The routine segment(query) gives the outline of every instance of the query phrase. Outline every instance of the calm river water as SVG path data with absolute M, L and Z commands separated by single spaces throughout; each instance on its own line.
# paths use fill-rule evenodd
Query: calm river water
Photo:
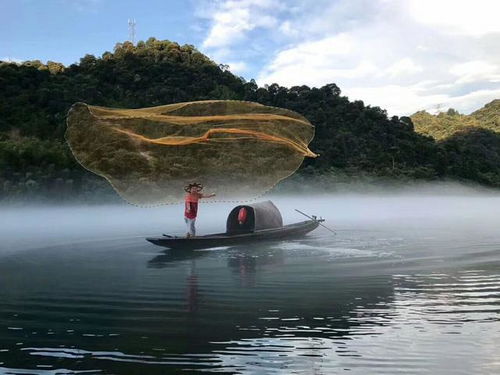
M 165 251 L 144 241 L 144 236 L 184 232 L 181 206 L 142 209 L 131 206 L 0 208 L 0 374 L 155 374 L 211 372 L 257 374 L 500 374 L 500 196 L 417 196 L 416 195 L 372 196 L 357 195 L 274 198 L 287 223 L 303 220 L 294 208 L 327 218 L 326 224 L 338 230 L 336 235 L 320 228 L 300 240 L 182 253 Z M 223 230 L 230 204 L 202 204 L 198 224 L 200 234 Z

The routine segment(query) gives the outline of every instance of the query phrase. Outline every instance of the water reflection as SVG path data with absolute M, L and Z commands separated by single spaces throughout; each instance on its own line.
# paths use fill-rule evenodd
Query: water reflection
M 166 250 L 161 254 L 157 255 L 153 258 L 148 261 L 147 267 L 152 268 L 159 268 L 176 267 L 175 263 L 178 262 L 191 261 L 209 254 L 205 251 L 176 251 Z
M 255 287 L 257 280 L 256 274 L 261 267 L 279 267 L 285 265 L 285 256 L 283 250 L 279 249 L 266 248 L 261 245 L 256 245 L 252 247 L 248 246 L 244 248 L 240 248 L 234 249 L 227 254 L 227 265 L 232 271 L 234 275 L 238 277 L 240 286 L 245 287 Z
M 368 220 L 361 222 L 357 214 L 338 223 L 339 231 L 334 239 L 320 230 L 299 241 L 191 252 L 158 252 L 158 248 L 122 233 L 137 225 L 135 218 L 126 229 L 116 225 L 116 238 L 74 242 L 65 239 L 65 245 L 25 248 L 20 245 L 0 254 L 0 373 L 47 374 L 84 372 L 110 374 L 158 374 L 188 372 L 219 372 L 251 374 L 331 373 L 380 374 L 495 374 L 500 373 L 498 346 L 500 292 L 498 212 L 489 200 L 478 205 L 477 215 L 465 222 L 469 227 L 440 215 L 426 227 L 416 220 L 411 227 L 405 218 L 379 220 L 379 212 L 399 212 L 406 201 L 395 198 L 392 211 L 380 202 L 370 208 L 374 224 Z M 367 201 L 351 206 L 340 199 L 330 206 L 353 215 L 366 209 Z M 410 216 L 419 208 L 426 225 L 428 220 L 426 205 L 418 203 L 406 210 Z M 318 213 L 326 206 L 323 198 L 317 205 Z M 461 207 L 470 207 L 472 201 L 464 200 Z M 493 206 L 486 218 L 483 211 Z
M 498 331 L 491 328 L 498 327 L 498 313 L 500 309 L 500 274 L 476 270 L 465 270 L 452 273 L 442 273 L 395 275 L 390 279 L 394 287 L 393 297 L 374 303 L 360 303 L 344 313 L 318 316 L 309 321 L 304 315 L 286 319 L 282 311 L 274 311 L 274 316 L 270 316 L 264 334 L 256 334 L 253 338 L 234 340 L 219 343 L 221 349 L 213 350 L 224 365 L 244 374 L 257 373 L 264 365 L 268 374 L 281 374 L 299 372 L 324 374 L 335 373 L 342 369 L 361 374 L 416 373 L 449 373 L 464 374 L 477 373 L 494 374 L 500 370 L 497 348 Z M 426 362 L 422 365 L 423 357 Z
M 395 290 L 397 294 L 397 305 L 400 309 L 410 307 L 419 310 L 429 322 L 452 325 L 458 327 L 467 322 L 497 322 L 500 311 L 500 272 L 486 272 L 482 270 L 464 270 L 453 274 L 445 273 L 440 273 L 405 275 L 394 275 Z
M 391 276 L 373 276 L 368 283 L 365 275 L 361 278 L 332 273 L 331 264 L 309 264 L 310 270 L 304 269 L 304 265 L 297 263 L 295 254 L 288 258 L 289 253 L 278 246 L 274 248 L 256 245 L 250 246 L 229 248 L 212 251 L 198 251 L 182 253 L 167 251 L 149 261 L 148 266 L 159 268 L 181 266 L 188 272 L 184 279 L 184 288 L 186 292 L 187 312 L 200 312 L 198 319 L 189 321 L 193 326 L 206 324 L 207 314 L 218 318 L 217 340 L 226 341 L 245 333 L 256 333 L 266 336 L 297 336 L 340 337 L 349 336 L 353 325 L 357 334 L 361 332 L 359 325 L 377 326 L 386 322 L 391 318 L 391 307 L 394 293 Z M 232 275 L 238 277 L 233 281 L 222 274 L 220 268 L 216 273 L 203 270 L 207 265 L 220 264 L 224 259 Z M 316 256 L 325 254 L 317 251 Z

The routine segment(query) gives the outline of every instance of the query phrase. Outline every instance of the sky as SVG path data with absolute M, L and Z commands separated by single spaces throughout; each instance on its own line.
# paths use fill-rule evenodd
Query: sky
M 62 62 L 67 65 L 77 62 L 86 54 L 101 56 L 103 52 L 112 50 L 115 44 L 129 39 L 128 18 L 136 20 L 136 41 L 154 37 L 193 45 L 218 63 L 228 64 L 233 73 L 248 80 L 255 79 L 259 85 L 275 83 L 285 86 L 305 85 L 316 87 L 335 82 L 350 100 L 362 100 L 365 104 L 385 108 L 390 115 L 408 115 L 420 110 L 441 111 L 451 107 L 467 114 L 500 97 L 500 0 L 181 0 L 177 1 L 163 0 L 0 0 L 0 60 L 22 61 L 36 59 Z

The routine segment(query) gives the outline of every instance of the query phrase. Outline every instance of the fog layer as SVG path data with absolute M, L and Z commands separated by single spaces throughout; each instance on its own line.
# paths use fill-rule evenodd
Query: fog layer
M 325 224 L 337 230 L 381 230 L 395 232 L 438 232 L 444 236 L 451 233 L 476 236 L 482 233 L 495 233 L 500 227 L 500 194 L 482 194 L 465 190 L 449 190 L 453 195 L 443 195 L 445 187 L 441 186 L 436 190 L 425 189 L 425 194 L 418 194 L 414 191 L 385 192 L 381 194 L 311 194 L 266 196 L 258 200 L 270 199 L 280 208 L 285 224 L 306 219 L 293 209 L 298 209 L 309 214 L 326 218 Z M 153 208 L 140 208 L 123 203 L 118 205 L 5 207 L 0 209 L 0 235 L 2 239 L 0 246 L 1 253 L 77 242 L 147 237 L 164 233 L 181 235 L 185 232 L 182 205 L 172 205 Z M 226 217 L 231 208 L 239 203 L 212 203 L 207 198 L 200 206 L 197 224 L 199 234 L 224 232 Z

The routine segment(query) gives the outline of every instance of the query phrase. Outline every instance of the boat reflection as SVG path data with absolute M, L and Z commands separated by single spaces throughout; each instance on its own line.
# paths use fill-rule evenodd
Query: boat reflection
M 240 281 L 240 285 L 246 287 L 251 287 L 255 285 L 256 281 L 256 273 L 259 268 L 267 266 L 278 267 L 285 264 L 285 255 L 282 249 L 271 249 L 254 246 L 251 248 L 247 247 L 245 248 L 235 249 L 227 255 L 227 265 L 232 270 L 233 274 L 238 276 Z
M 195 260 L 195 259 L 209 255 L 209 251 L 188 251 L 182 250 L 178 251 L 166 250 L 164 252 L 156 256 L 147 262 L 147 268 L 162 268 L 173 267 L 179 262 Z
M 161 268 L 172 267 L 178 262 L 188 261 L 210 256 L 223 254 L 228 260 L 227 264 L 230 268 L 241 267 L 248 270 L 252 269 L 255 271 L 256 267 L 261 265 L 282 263 L 284 259 L 284 251 L 278 247 L 273 247 L 277 242 L 263 242 L 265 243 L 216 248 L 208 250 L 165 250 L 160 254 L 149 260 L 147 264 L 148 268 Z

